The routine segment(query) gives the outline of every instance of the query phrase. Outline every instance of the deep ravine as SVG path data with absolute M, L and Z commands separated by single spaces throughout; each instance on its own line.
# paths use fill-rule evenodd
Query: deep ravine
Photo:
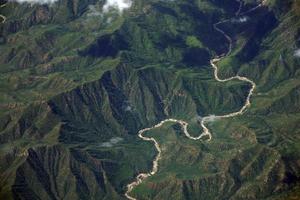
M 153 161 L 153 166 L 151 171 L 147 173 L 141 173 L 137 175 L 136 180 L 131 183 L 127 185 L 127 190 L 125 193 L 125 197 L 130 200 L 138 200 L 130 195 L 131 191 L 137 186 L 142 183 L 145 179 L 157 173 L 159 165 L 159 161 L 161 158 L 161 153 L 162 151 L 160 147 L 158 142 L 152 137 L 146 137 L 142 134 L 153 129 L 158 128 L 164 125 L 164 123 L 171 122 L 180 124 L 184 133 L 186 137 L 192 140 L 199 140 L 204 137 L 208 137 L 208 141 L 212 140 L 212 135 L 206 124 L 207 122 L 211 121 L 212 115 L 201 118 L 201 125 L 203 132 L 199 136 L 195 137 L 190 135 L 187 129 L 188 123 L 182 120 L 174 119 L 172 118 L 166 119 L 151 127 L 143 129 L 138 132 L 138 136 L 145 141 L 152 141 L 158 153 Z M 230 54 L 232 50 L 232 40 L 222 29 L 218 28 L 218 25 L 225 22 L 227 22 L 231 19 L 226 19 L 228 20 L 221 21 L 214 24 L 214 29 L 224 35 L 229 43 L 229 47 L 227 53 L 223 56 L 218 56 L 210 60 L 210 64 L 214 71 L 214 78 L 219 82 L 225 82 L 234 80 L 238 80 L 252 84 L 250 89 L 244 105 L 240 110 L 235 112 L 224 115 L 219 115 L 213 116 L 214 119 L 221 119 L 234 117 L 242 114 L 252 105 L 250 100 L 256 87 L 255 82 L 246 77 L 240 76 L 238 75 L 231 77 L 223 79 L 219 78 L 218 73 L 218 68 L 216 63 Z M 243 2 L 240 0 L 240 6 L 238 10 L 235 14 L 236 16 L 240 16 L 254 11 L 261 6 L 265 5 L 266 1 L 267 0 L 263 0 L 259 5 L 243 13 L 240 13 L 242 6 Z

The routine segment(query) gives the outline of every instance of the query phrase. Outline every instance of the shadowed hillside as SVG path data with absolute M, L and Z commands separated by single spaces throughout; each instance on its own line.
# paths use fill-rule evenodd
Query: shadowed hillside
M 152 162 L 157 152 L 152 144 L 141 140 L 136 136 L 139 130 L 151 126 L 167 118 L 177 118 L 190 122 L 188 128 L 192 135 L 198 135 L 201 130 L 199 118 L 210 115 L 222 115 L 239 110 L 244 104 L 251 85 L 240 81 L 219 82 L 215 80 L 210 64 L 210 59 L 227 51 L 229 44 L 225 36 L 214 28 L 215 23 L 229 19 L 216 25 L 232 38 L 233 46 L 231 54 L 218 63 L 220 77 L 226 78 L 238 74 L 253 79 L 258 86 L 253 96 L 251 108 L 242 116 L 214 121 L 207 124 L 213 134 L 212 141 L 191 141 L 185 137 L 179 125 L 169 123 L 157 129 L 146 132 L 147 136 L 156 138 L 162 148 L 162 156 L 157 174 L 147 179 L 132 191 L 132 196 L 141 199 L 285 199 L 299 198 L 300 157 L 299 138 L 300 76 L 299 69 L 300 59 L 297 53 L 300 47 L 299 2 L 294 0 L 283 1 L 271 0 L 253 12 L 245 13 L 250 9 L 256 7 L 258 2 L 251 0 L 243 1 L 241 8 L 239 1 L 203 0 L 174 1 L 162 0 L 135 1 L 130 9 L 121 14 L 114 11 L 104 14 L 102 8 L 104 1 L 83 0 L 61 0 L 51 5 L 9 3 L 0 9 L 0 13 L 8 17 L 0 27 L 0 199 L 125 199 L 126 186 L 141 172 L 148 172 L 152 167 Z M 238 8 L 243 15 L 235 16 Z

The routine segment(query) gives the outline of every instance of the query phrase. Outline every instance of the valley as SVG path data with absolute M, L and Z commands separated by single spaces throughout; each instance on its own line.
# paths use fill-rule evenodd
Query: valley
M 188 127 L 188 123 L 184 121 L 180 120 L 172 119 L 167 119 L 162 121 L 156 125 L 150 128 L 147 128 L 140 130 L 138 135 L 141 139 L 145 141 L 149 141 L 153 142 L 158 153 L 153 162 L 153 170 L 149 173 L 142 173 L 137 176 L 137 180 L 127 185 L 128 190 L 126 191 L 125 195 L 128 199 L 132 200 L 136 200 L 135 198 L 130 196 L 129 193 L 138 185 L 142 183 L 144 179 L 148 178 L 150 176 L 155 175 L 158 170 L 159 165 L 158 163 L 161 158 L 161 153 L 162 151 L 158 143 L 153 137 L 149 138 L 143 136 L 143 133 L 152 129 L 161 127 L 164 123 L 168 122 L 179 123 L 186 137 L 192 140 L 199 140 L 203 138 L 208 136 L 208 141 L 212 140 L 212 136 L 209 130 L 205 124 L 207 121 L 211 121 L 212 115 L 204 117 L 200 120 L 201 127 L 204 131 L 197 137 L 192 137 L 189 133 L 187 127 Z M 225 82 L 230 81 L 234 79 L 238 79 L 238 80 L 247 82 L 251 84 L 251 88 L 247 97 L 245 104 L 239 111 L 224 115 L 220 116 L 213 115 L 214 120 L 218 120 L 224 118 L 228 118 L 237 116 L 243 114 L 247 108 L 251 105 L 250 99 L 257 85 L 251 80 L 245 77 L 242 77 L 238 75 L 228 78 L 224 79 L 220 79 L 218 75 L 218 68 L 216 63 L 222 59 L 218 57 L 211 60 L 210 59 L 210 63 L 214 71 L 214 77 L 217 81 L 221 82 Z M 230 54 L 232 50 L 232 41 L 230 37 L 223 31 L 216 26 L 221 23 L 219 22 L 214 24 L 214 28 L 221 33 L 227 38 L 229 43 L 229 47 L 228 51 L 226 55 Z M 242 8 L 242 1 L 240 4 L 238 11 L 236 12 L 236 16 L 239 17 L 239 13 Z M 254 11 L 265 3 L 264 1 L 263 3 L 253 9 L 250 9 L 250 12 Z M 250 13 L 247 10 L 246 13 Z
M 277 0 L 258 1 L 254 0 L 229 1 L 217 0 L 146 0 L 132 1 L 120 8 L 108 9 L 106 5 L 114 5 L 101 0 L 58 0 L 51 4 L 35 3 L 1 2 L 0 40 L 0 199 L 151 199 L 155 200 L 168 199 L 188 200 L 193 199 L 294 199 L 299 197 L 300 163 L 299 135 L 300 81 L 298 49 L 300 44 L 300 4 L 294 0 L 281 1 Z

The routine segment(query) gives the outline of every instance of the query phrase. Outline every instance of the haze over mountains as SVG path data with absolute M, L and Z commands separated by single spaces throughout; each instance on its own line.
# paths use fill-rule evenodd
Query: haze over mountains
M 133 182 L 138 174 L 150 172 L 157 151 L 151 142 L 141 140 L 138 136 L 139 130 L 155 125 L 165 119 L 172 118 L 183 120 L 189 123 L 188 132 L 197 137 L 202 131 L 199 121 L 206 116 L 212 116 L 207 125 L 212 134 L 212 140 L 203 139 L 194 141 L 186 137 L 180 125 L 170 122 L 144 133 L 144 137 L 153 137 L 160 144 L 162 157 L 156 174 L 146 179 L 129 194 L 138 199 L 181 199 L 300 199 L 300 155 L 300 4 L 298 0 L 266 0 L 265 5 L 252 11 L 261 1 L 243 0 L 241 5 L 239 1 L 229 0 L 82 0 L 20 1 L 1 2 L 0 14 L 6 17 L 6 22 L 0 24 L 0 199 L 126 199 L 127 185 Z M 210 60 L 226 53 L 229 47 L 228 39 L 213 26 L 222 21 L 216 26 L 232 39 L 232 52 L 218 63 L 220 79 L 237 75 L 247 77 L 255 82 L 257 86 L 251 98 L 251 105 L 243 115 L 224 119 L 217 119 L 213 117 L 238 111 L 245 103 L 251 84 L 236 80 L 220 83 L 215 79 Z
M 130 8 L 132 4 L 132 1 L 130 0 L 107 0 L 103 6 L 103 12 L 107 12 L 112 8 L 114 8 L 120 11 L 121 12 L 123 12 L 123 10 Z M 50 5 L 58 1 L 59 0 L 10 0 L 10 2 L 17 2 L 22 4 L 23 3 L 28 3 L 32 5 L 33 4 L 46 4 Z

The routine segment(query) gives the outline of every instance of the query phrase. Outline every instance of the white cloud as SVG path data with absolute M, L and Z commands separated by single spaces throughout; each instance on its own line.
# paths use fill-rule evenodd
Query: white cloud
M 233 24 L 234 23 L 244 23 L 248 21 L 249 19 L 249 17 L 243 16 L 244 17 L 236 18 L 231 20 Z
M 89 17 L 97 16 L 101 16 L 102 15 L 100 11 L 98 10 L 96 6 L 92 5 L 89 5 L 88 7 L 89 9 L 87 15 Z
M 22 3 L 38 4 L 51 4 L 56 2 L 57 1 L 59 0 L 10 0 L 8 1 Z
M 132 111 L 132 107 L 130 106 L 126 106 L 125 109 L 125 111 Z
M 132 0 L 106 0 L 106 2 L 103 7 L 103 11 L 106 12 L 107 12 L 112 9 L 116 9 L 120 12 L 122 12 L 127 9 L 129 9 L 132 5 Z
M 297 49 L 296 51 L 295 49 L 294 56 L 300 58 L 300 49 Z
M 117 137 L 113 137 L 115 138 L 112 138 L 108 141 L 100 144 L 100 147 L 112 147 L 122 141 L 123 141 L 123 138 Z
M 119 12 L 123 12 L 124 10 L 129 9 L 132 5 L 132 0 L 106 0 L 106 2 L 103 7 L 103 12 L 107 12 L 111 10 L 112 9 L 118 10 Z M 8 1 L 21 3 L 40 4 L 52 4 L 58 1 L 59 0 L 10 0 Z M 97 11 L 95 7 L 91 6 L 89 8 L 90 12 L 89 16 L 100 16 L 101 14 L 101 13 Z

